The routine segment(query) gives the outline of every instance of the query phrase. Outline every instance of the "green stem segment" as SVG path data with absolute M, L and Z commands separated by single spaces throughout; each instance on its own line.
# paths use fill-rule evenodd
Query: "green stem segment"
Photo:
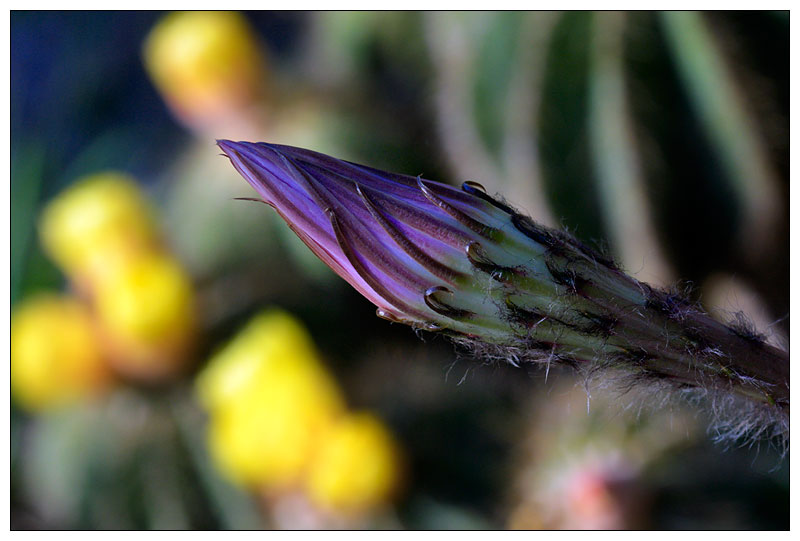
M 474 265 L 501 283 L 492 292 L 494 298 L 506 305 L 505 325 L 474 337 L 482 341 L 512 347 L 516 357 L 522 349 L 530 359 L 562 360 L 575 365 L 598 364 L 611 365 L 638 376 L 668 381 L 680 387 L 699 388 L 738 395 L 776 409 L 782 415 L 789 415 L 789 355 L 768 344 L 754 332 L 741 325 L 727 326 L 713 319 L 680 295 L 656 289 L 625 274 L 611 261 L 567 235 L 545 229 L 513 213 L 511 223 L 532 243 L 501 241 L 509 259 L 528 263 L 516 268 L 495 266 L 484 254 Z M 504 269 L 501 281 L 497 269 Z

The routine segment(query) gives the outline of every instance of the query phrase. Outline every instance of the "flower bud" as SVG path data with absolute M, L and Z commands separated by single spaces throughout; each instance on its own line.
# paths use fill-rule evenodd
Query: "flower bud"
M 195 335 L 196 319 L 194 295 L 190 278 L 175 259 L 163 253 L 151 253 L 132 261 L 97 283 L 94 296 L 97 317 L 107 345 L 112 352 L 112 360 L 116 369 L 127 376 L 148 381 L 169 377 L 179 371 L 183 366 Z
M 310 469 L 306 484 L 310 499 L 317 505 L 327 510 L 345 513 L 359 513 L 386 503 L 398 487 L 400 477 L 399 456 L 395 442 L 381 421 L 366 412 L 345 416 L 331 427 L 321 442 Z
M 216 354 L 198 378 L 196 388 L 201 403 L 210 411 L 223 407 L 241 392 L 258 381 L 268 380 L 276 374 L 300 371 L 321 374 L 325 373 L 318 360 L 315 348 L 307 331 L 298 320 L 287 313 L 279 310 L 269 310 L 258 314 L 237 335 L 232 341 Z
M 214 357 L 198 379 L 196 392 L 210 413 L 209 445 L 216 464 L 227 478 L 242 486 L 267 490 L 279 490 L 299 484 L 321 435 L 344 410 L 343 400 L 335 383 L 319 360 L 306 332 L 298 322 L 284 312 L 270 311 L 259 315 L 229 344 Z
M 298 483 L 318 443 L 319 436 L 341 411 L 342 405 L 336 388 L 321 379 L 308 379 L 302 372 L 285 374 L 250 386 L 223 407 L 212 413 L 209 430 L 209 443 L 212 455 L 223 473 L 231 480 L 243 486 L 268 490 L 279 490 Z
M 301 149 L 277 145 L 220 141 L 219 145 L 231 159 L 234 166 L 321 259 L 377 306 L 379 316 L 427 330 L 441 330 L 503 344 L 516 344 L 535 329 L 539 343 L 551 345 L 557 341 L 576 355 L 594 357 L 594 347 L 604 346 L 595 334 L 581 329 L 604 324 L 613 325 L 613 317 L 582 299 L 580 290 L 587 283 L 576 274 L 577 267 L 590 267 L 600 284 L 644 304 L 642 292 L 632 281 L 609 279 L 620 273 L 612 266 L 602 266 L 581 244 L 560 236 L 516 215 L 509 207 L 487 196 L 476 183 L 465 183 L 463 191 L 437 182 L 379 171 Z
M 225 122 L 226 117 L 244 115 L 263 97 L 267 75 L 264 56 L 250 26 L 242 15 L 234 12 L 197 12 L 174 12 L 164 17 L 152 30 L 144 45 L 144 59 L 146 67 L 154 82 L 177 117 L 190 127 L 202 129 Z
M 42 411 L 71 403 L 95 394 L 107 387 L 112 379 L 103 358 L 88 309 L 74 298 L 56 295 L 41 295 L 21 302 L 12 313 L 10 338 L 11 342 L 11 382 L 13 394 L 20 405 L 32 411 Z
M 85 286 L 111 272 L 126 261 L 145 251 L 151 250 L 159 244 L 158 231 L 151 209 L 135 181 L 127 175 L 116 172 L 104 172 L 87 177 L 79 181 L 59 195 L 44 209 L 39 224 L 42 243 L 46 251 L 71 279 Z
M 765 416 L 779 433 L 787 428 L 789 397 L 789 354 L 772 347 L 745 326 L 727 326 L 714 321 L 687 300 L 673 292 L 658 290 L 623 273 L 612 260 L 563 231 L 545 228 L 489 194 L 477 183 L 465 181 L 461 190 L 429 180 L 381 171 L 307 150 L 282 145 L 221 140 L 217 142 L 238 171 L 318 257 L 378 307 L 377 315 L 421 329 L 444 332 L 486 357 L 547 363 L 555 361 L 577 366 L 623 368 L 632 378 L 734 394 L 751 401 L 751 406 L 773 408 Z

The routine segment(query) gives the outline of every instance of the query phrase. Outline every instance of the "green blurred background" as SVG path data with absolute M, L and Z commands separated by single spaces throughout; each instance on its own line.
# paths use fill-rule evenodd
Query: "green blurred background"
M 680 289 L 725 321 L 742 309 L 773 342 L 788 348 L 789 14 L 784 12 L 644 13 L 348 13 L 243 12 L 226 35 L 193 24 L 153 12 L 18 12 L 11 13 L 11 310 L 43 291 L 72 291 L 96 313 L 93 297 L 45 253 L 37 224 L 46 205 L 80 178 L 115 169 L 132 175 L 154 206 L 166 250 L 187 270 L 196 300 L 197 330 L 182 373 L 152 382 L 121 373 L 102 396 L 43 411 L 23 407 L 11 396 L 11 517 L 13 529 L 268 528 L 531 528 L 788 529 L 789 465 L 772 442 L 716 444 L 706 416 L 681 405 L 651 409 L 633 395 L 590 389 L 589 413 L 583 375 L 493 364 L 462 357 L 445 339 L 378 320 L 371 305 L 313 257 L 268 207 L 233 199 L 254 196 L 213 144 L 218 137 L 299 145 L 379 168 L 456 183 L 474 179 L 548 225 L 561 226 L 612 254 L 638 279 Z M 394 495 L 354 514 L 320 513 L 294 488 L 269 493 L 235 486 L 222 475 L 206 445 L 207 415 L 193 391 L 197 373 L 254 315 L 270 305 L 291 313 L 308 331 L 350 410 L 370 410 L 391 432 L 404 459 Z M 155 28 L 187 35 L 154 44 Z M 178 53 L 181 38 L 197 50 Z

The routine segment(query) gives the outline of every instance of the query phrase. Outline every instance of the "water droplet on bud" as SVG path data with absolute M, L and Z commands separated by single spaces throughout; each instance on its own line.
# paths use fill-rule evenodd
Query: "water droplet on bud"
M 510 283 L 514 277 L 514 273 L 508 269 L 504 268 L 500 268 L 500 269 L 492 272 L 491 275 L 492 279 L 502 283 Z
M 439 293 L 446 293 L 452 295 L 453 293 L 451 290 L 443 286 L 434 286 L 427 289 L 424 294 L 424 301 L 430 309 L 437 313 L 453 319 L 461 319 L 470 317 L 475 314 L 467 310 L 457 308 L 444 303 L 435 296 Z
M 376 315 L 380 318 L 387 320 L 391 322 L 402 322 L 402 320 L 390 312 L 379 307 L 376 311 Z
M 474 193 L 475 191 L 479 191 L 486 195 L 487 192 L 485 187 L 479 183 L 474 181 L 465 181 L 462 185 L 462 190 L 468 193 Z

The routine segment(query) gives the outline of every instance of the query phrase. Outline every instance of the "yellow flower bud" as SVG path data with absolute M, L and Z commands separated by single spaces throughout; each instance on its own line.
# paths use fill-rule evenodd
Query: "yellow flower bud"
M 341 419 L 325 436 L 321 441 L 307 479 L 307 489 L 310 499 L 322 508 L 345 513 L 361 512 L 386 502 L 398 486 L 400 478 L 399 455 L 391 435 L 378 419 L 368 413 L 357 413 Z
M 343 410 L 342 400 L 333 382 L 323 377 L 309 377 L 305 370 L 287 372 L 249 387 L 212 413 L 209 434 L 211 452 L 222 472 L 235 483 L 245 486 L 267 489 L 280 489 L 298 483 L 318 443 L 319 437 Z
M 232 341 L 216 354 L 198 378 L 196 387 L 199 399 L 207 409 L 213 410 L 237 395 L 241 391 L 258 380 L 268 380 L 277 373 L 287 371 L 296 372 L 302 369 L 310 372 L 325 373 L 317 358 L 317 354 L 309 334 L 299 321 L 287 313 L 279 310 L 269 310 L 261 313 L 252 319 L 248 324 Z
M 97 284 L 94 298 L 98 320 L 109 348 L 113 351 L 112 360 L 118 370 L 128 376 L 144 379 L 159 379 L 173 374 L 181 368 L 194 334 L 196 320 L 194 295 L 190 278 L 175 259 L 163 253 L 150 253 L 129 262 L 114 273 L 106 277 Z
M 197 380 L 197 395 L 210 413 L 209 442 L 213 458 L 224 475 L 237 484 L 252 488 L 279 489 L 299 483 L 321 435 L 344 410 L 343 400 L 334 381 L 319 360 L 308 333 L 298 321 L 285 312 L 274 310 L 259 314 L 226 346 L 215 356 Z
M 104 362 L 87 307 L 71 297 L 52 295 L 41 295 L 22 302 L 12 313 L 10 338 L 11 346 L 11 384 L 14 396 L 21 406 L 32 411 L 40 411 L 71 403 L 105 388 L 110 381 L 109 372 Z
M 125 174 L 114 172 L 104 172 L 87 177 L 73 185 L 61 194 L 46 207 L 40 219 L 40 234 L 44 248 L 52 258 L 72 279 L 80 281 L 92 281 L 112 271 L 126 260 L 144 250 L 149 250 L 158 244 L 158 230 L 151 210 L 136 182 Z
M 241 14 L 233 12 L 198 12 L 174 12 L 160 20 L 147 38 L 144 47 L 144 62 L 153 81 L 177 116 L 190 125 L 203 124 L 246 107 L 259 100 L 263 93 L 266 77 L 265 58 L 249 25 Z

